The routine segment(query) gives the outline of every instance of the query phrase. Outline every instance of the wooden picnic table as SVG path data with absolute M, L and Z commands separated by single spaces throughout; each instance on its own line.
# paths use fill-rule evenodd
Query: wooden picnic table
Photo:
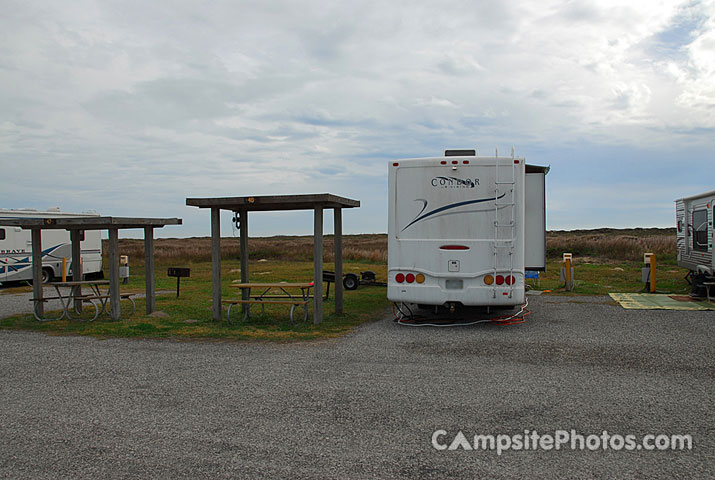
M 230 287 L 237 288 L 244 292 L 248 293 L 239 300 L 224 300 L 223 303 L 228 304 L 227 317 L 229 324 L 233 324 L 230 318 L 231 307 L 237 304 L 245 305 L 244 321 L 249 318 L 251 305 L 260 304 L 264 313 L 266 304 L 291 305 L 290 316 L 291 323 L 293 323 L 293 317 L 294 311 L 297 306 L 302 306 L 304 310 L 304 322 L 308 317 L 308 310 L 307 305 L 311 299 L 310 291 L 314 286 L 313 282 L 296 282 L 292 283 L 284 282 L 263 282 L 259 283 L 241 283 L 231 284 Z M 252 293 L 251 290 L 259 290 L 261 293 Z M 280 290 L 283 293 L 275 294 L 276 290 Z M 300 289 L 300 293 L 296 292 Z
M 99 287 L 111 285 L 109 280 L 84 280 L 80 281 L 49 282 L 45 285 L 54 287 L 58 297 L 44 297 L 40 299 L 34 298 L 30 299 L 36 304 L 33 310 L 34 317 L 39 321 L 60 320 L 65 317 L 69 319 L 73 319 L 71 312 L 72 310 L 78 317 L 81 312 L 82 303 L 90 303 L 95 309 L 94 316 L 89 321 L 95 320 L 102 313 L 111 311 L 109 302 L 110 296 L 110 291 L 103 292 Z M 59 299 L 64 309 L 58 318 L 45 318 L 41 315 L 38 315 L 38 305 L 45 301 L 55 299 Z M 120 298 L 130 300 L 132 307 L 132 311 L 130 315 L 134 313 L 136 307 L 134 301 L 131 297 L 132 294 L 120 294 Z M 90 287 L 90 293 L 84 293 L 81 287 Z M 61 288 L 69 288 L 69 291 L 63 292 Z

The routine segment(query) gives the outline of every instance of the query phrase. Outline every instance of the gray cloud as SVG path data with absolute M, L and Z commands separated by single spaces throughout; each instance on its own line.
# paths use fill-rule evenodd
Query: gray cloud
M 681 161 L 684 142 L 696 158 L 709 158 L 715 146 L 715 93 L 711 44 L 715 33 L 713 4 L 674 0 L 657 5 L 646 2 L 615 8 L 599 2 L 422 2 L 305 2 L 217 1 L 199 5 L 192 1 L 158 2 L 82 0 L 66 4 L 19 2 L 9 4 L 0 20 L 0 159 L 4 180 L 0 201 L 5 207 L 61 205 L 66 210 L 96 209 L 103 213 L 185 216 L 185 235 L 205 234 L 206 219 L 183 207 L 186 196 L 301 193 L 327 190 L 363 200 L 363 208 L 351 213 L 350 231 L 384 231 L 385 171 L 388 159 L 435 155 L 450 147 L 476 147 L 481 153 L 508 152 L 512 145 L 530 161 L 552 165 L 554 214 L 548 220 L 557 228 L 578 227 L 577 217 L 556 208 L 568 201 L 558 182 L 584 182 L 596 164 L 611 164 L 616 178 L 638 178 L 646 164 L 687 188 L 697 188 L 684 174 L 666 170 Z M 597 189 L 583 189 L 582 218 L 608 226 L 610 216 L 598 212 Z M 270 222 L 260 223 L 263 234 L 280 233 Z M 705 178 L 706 165 L 695 162 L 696 176 Z M 672 214 L 649 220 L 668 226 Z

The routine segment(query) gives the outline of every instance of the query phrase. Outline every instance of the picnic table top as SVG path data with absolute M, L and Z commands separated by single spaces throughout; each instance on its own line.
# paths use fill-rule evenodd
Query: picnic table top
M 229 285 L 232 287 L 239 288 L 247 289 L 245 288 L 267 288 L 271 287 L 280 288 L 307 288 L 313 286 L 313 282 L 295 283 L 285 283 L 277 282 L 275 283 L 238 283 Z
M 55 282 L 47 282 L 46 285 L 51 286 L 70 286 L 93 285 L 107 285 L 111 282 L 108 280 L 83 280 L 81 281 L 77 281 Z

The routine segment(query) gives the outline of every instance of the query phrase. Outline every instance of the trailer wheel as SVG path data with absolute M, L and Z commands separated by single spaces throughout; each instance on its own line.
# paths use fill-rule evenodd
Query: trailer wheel
M 349 273 L 344 276 L 343 281 L 343 285 L 346 290 L 355 290 L 359 287 L 359 282 L 358 278 L 355 274 Z
M 53 271 L 49 268 L 43 268 L 42 270 L 42 274 L 41 278 L 42 284 L 45 284 L 49 282 L 53 277 Z

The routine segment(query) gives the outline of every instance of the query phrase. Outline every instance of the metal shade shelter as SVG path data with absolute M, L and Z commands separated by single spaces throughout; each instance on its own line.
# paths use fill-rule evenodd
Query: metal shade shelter
M 112 320 L 118 320 L 121 313 L 120 296 L 118 229 L 143 229 L 145 233 L 146 308 L 147 314 L 152 313 L 155 307 L 154 257 L 153 238 L 153 230 L 168 225 L 182 225 L 182 219 L 176 218 L 98 217 L 57 218 L 8 218 L 0 220 L 0 225 L 20 227 L 31 230 L 33 281 L 33 295 L 38 301 L 37 309 L 40 316 L 44 313 L 43 295 L 42 280 L 42 256 L 41 231 L 48 229 L 63 229 L 69 231 L 72 245 L 72 260 L 81 258 L 81 232 L 87 230 L 107 230 L 109 239 L 109 269 L 111 316 Z M 82 281 L 81 269 L 73 268 L 73 280 Z
M 220 241 L 220 209 L 229 210 L 238 214 L 240 221 L 240 245 L 241 283 L 249 283 L 248 252 L 248 211 L 271 211 L 314 210 L 314 323 L 321 323 L 323 314 L 322 305 L 323 237 L 323 210 L 334 209 L 334 238 L 335 260 L 335 312 L 340 315 L 343 311 L 342 264 L 342 209 L 360 207 L 360 201 L 324 193 L 318 194 L 207 198 L 186 198 L 186 205 L 211 209 L 212 268 L 213 317 L 217 321 L 221 319 Z M 248 291 L 243 291 L 243 300 L 247 299 Z

